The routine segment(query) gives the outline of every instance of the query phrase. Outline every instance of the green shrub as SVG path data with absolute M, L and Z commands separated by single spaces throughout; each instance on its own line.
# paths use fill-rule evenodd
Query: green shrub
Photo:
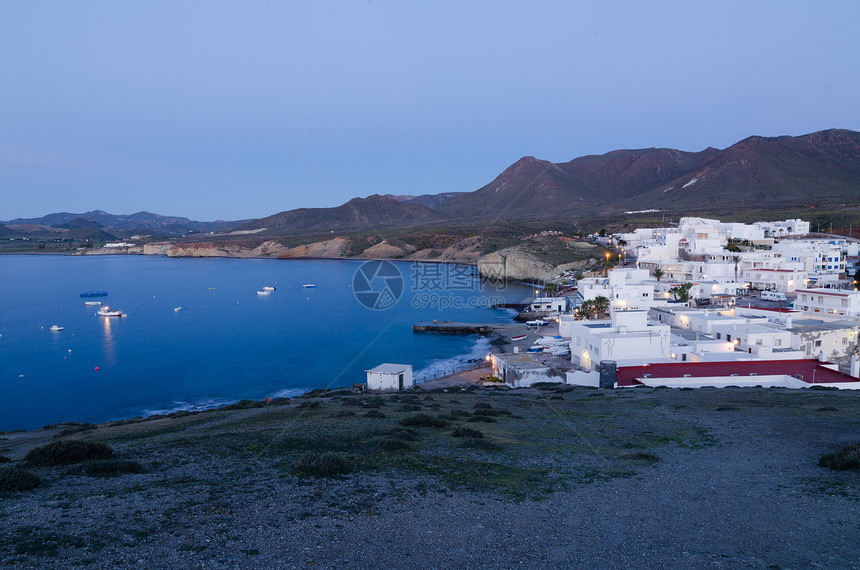
M 10 458 L 0 455 L 0 463 L 7 463 L 12 461 Z
M 293 469 L 299 474 L 316 477 L 332 477 L 350 472 L 350 466 L 344 457 L 339 454 L 332 452 L 319 453 L 309 452 L 300 457 L 296 462 Z
M 331 415 L 332 418 L 345 417 L 356 416 L 356 412 L 349 410 L 340 410 Z
M 384 413 L 376 409 L 369 409 L 364 415 L 364 417 L 371 418 L 381 419 L 385 417 Z
M 26 491 L 37 487 L 41 482 L 38 476 L 20 466 L 19 465 L 5 467 L 0 470 L 0 492 Z
M 860 470 L 860 443 L 855 443 L 844 447 L 833 453 L 822 455 L 819 461 L 819 466 L 826 467 L 835 470 Z
M 381 437 L 373 439 L 368 442 L 367 447 L 370 451 L 382 451 L 386 452 L 397 451 L 402 451 L 411 449 L 411 446 L 405 440 L 394 437 Z
M 446 421 L 442 419 L 428 415 L 429 414 L 418 413 L 420 414 L 415 414 L 402 419 L 399 423 L 403 426 L 444 428 L 448 425 Z
M 414 404 L 405 404 L 401 409 L 400 407 L 400 411 L 409 412 L 414 412 L 419 411 L 422 409 L 420 405 Z
M 494 423 L 497 421 L 493 418 L 485 415 L 476 415 L 467 419 L 468 422 L 479 422 L 490 423 Z
M 484 436 L 483 432 L 475 429 L 464 427 L 457 427 L 451 432 L 451 436 L 457 438 L 483 438 Z
M 25 460 L 35 465 L 51 466 L 58 465 L 66 465 L 94 459 L 107 459 L 113 456 L 113 450 L 105 444 L 98 442 L 76 441 L 57 441 L 34 449 L 27 453 Z
M 297 409 L 305 410 L 312 409 L 320 407 L 320 402 L 313 400 L 307 400 L 299 403 Z
M 493 408 L 491 404 L 482 402 L 481 402 L 474 404 L 473 409 L 484 409 L 488 410 Z
M 111 477 L 131 473 L 135 474 L 144 472 L 144 468 L 139 462 L 131 460 L 115 459 L 107 459 L 105 460 L 88 460 L 76 466 L 69 470 L 69 474 L 76 474 L 103 477 Z
M 415 441 L 418 437 L 419 433 L 414 430 L 402 427 L 396 427 L 391 429 L 389 433 L 390 437 L 407 441 Z
M 67 428 L 54 435 L 54 438 L 58 438 L 74 434 L 79 432 L 95 430 L 97 426 L 91 423 L 87 422 L 82 424 L 77 424 Z
M 621 454 L 622 458 L 641 461 L 653 462 L 655 463 L 661 461 L 661 459 L 659 456 L 649 453 L 639 451 L 641 452 L 626 452 Z

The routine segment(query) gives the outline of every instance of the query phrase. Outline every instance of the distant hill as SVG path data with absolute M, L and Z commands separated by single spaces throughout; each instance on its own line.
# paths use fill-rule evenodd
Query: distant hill
M 165 216 L 143 211 L 128 215 L 117 215 L 98 210 L 82 213 L 84 214 L 63 212 L 50 214 L 39 218 L 24 219 L 20 218 L 2 222 L 6 226 L 32 225 L 47 226 L 58 228 L 102 228 L 109 232 L 113 229 L 122 230 L 154 231 L 160 234 L 177 235 L 191 231 L 197 232 L 222 231 L 230 230 L 240 225 L 244 221 L 225 221 L 205 222 L 193 221 L 183 217 Z
M 844 130 L 828 130 L 797 137 L 750 137 L 722 151 L 711 148 L 695 153 L 669 149 L 620 150 L 597 156 L 587 156 L 558 164 L 529 157 L 522 158 L 481 189 L 456 196 L 437 209 L 452 219 L 479 216 L 500 219 L 576 216 L 637 208 L 690 209 L 709 209 L 713 207 L 785 205 L 830 202 L 860 203 L 860 133 Z
M 408 202 L 402 202 L 395 199 L 379 195 L 373 195 L 366 198 L 356 198 L 340 206 L 332 208 L 305 208 L 286 211 L 264 218 L 246 223 L 236 229 L 243 230 L 266 229 L 270 232 L 295 233 L 305 231 L 322 231 L 352 229 L 373 229 L 381 227 L 406 227 L 438 222 L 444 219 L 442 215 L 420 204 Z

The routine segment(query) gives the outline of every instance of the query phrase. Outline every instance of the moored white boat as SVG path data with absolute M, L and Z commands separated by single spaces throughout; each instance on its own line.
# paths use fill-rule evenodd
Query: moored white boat
M 264 291 L 269 291 L 269 292 L 277 290 L 276 289 L 276 288 L 272 286 L 265 286 L 261 289 Z
M 264 290 L 259 290 L 261 291 L 257 291 L 257 295 L 268 295 L 272 292 Z
M 526 333 L 525 334 L 519 335 L 511 337 L 511 340 L 514 341 L 518 341 L 525 340 L 527 337 Z
M 55 332 L 60 331 L 61 331 L 65 328 L 63 326 L 57 325 L 53 325 L 49 327 L 50 330 Z
M 96 314 L 96 316 L 109 317 L 122 317 L 127 316 L 119 310 L 112 310 L 107 306 L 102 306 Z
M 85 301 L 84 304 L 86 306 L 99 306 L 103 303 L 100 301 Z
M 177 306 L 179 307 L 175 307 L 174 310 L 176 312 L 182 311 L 185 308 L 181 306 Z
M 528 321 L 525 323 L 529 326 L 542 326 L 547 324 L 546 321 L 538 319 L 539 320 L 534 320 Z
M 302 287 L 305 288 L 314 288 L 317 286 L 314 284 L 310 284 L 311 283 L 307 284 L 303 284 Z

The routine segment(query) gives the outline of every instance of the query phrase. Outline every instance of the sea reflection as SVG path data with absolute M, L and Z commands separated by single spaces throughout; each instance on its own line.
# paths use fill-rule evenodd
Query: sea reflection
M 115 343 L 114 334 L 112 328 L 112 317 L 98 317 L 102 320 L 103 328 L 103 341 L 104 357 L 107 364 L 114 364 L 116 360 L 115 353 Z

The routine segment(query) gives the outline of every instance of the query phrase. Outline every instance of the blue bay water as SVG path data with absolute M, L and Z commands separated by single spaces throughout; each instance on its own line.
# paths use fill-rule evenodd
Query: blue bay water
M 97 422 L 182 409 L 198 409 L 241 399 L 296 394 L 321 386 L 341 387 L 364 381 L 364 370 L 385 362 L 412 364 L 417 375 L 458 364 L 460 360 L 482 357 L 490 348 L 485 338 L 413 333 L 411 326 L 419 320 L 494 322 L 510 321 L 511 311 L 486 308 L 489 297 L 516 303 L 530 294 L 530 288 L 513 284 L 502 290 L 482 288 L 467 266 L 397 263 L 406 288 L 397 304 L 386 310 L 368 310 L 357 301 L 351 286 L 360 261 L 203 259 L 130 256 L 0 256 L 0 430 L 31 429 L 62 421 Z M 79 293 L 92 290 L 109 291 L 103 302 L 128 314 L 125 318 L 95 317 L 96 307 L 86 306 Z M 276 286 L 276 291 L 264 297 L 256 293 L 265 285 Z M 439 308 L 437 299 L 463 308 Z M 53 323 L 65 327 L 60 333 L 48 330 Z M 302 288 L 304 283 L 315 283 L 316 288 Z

